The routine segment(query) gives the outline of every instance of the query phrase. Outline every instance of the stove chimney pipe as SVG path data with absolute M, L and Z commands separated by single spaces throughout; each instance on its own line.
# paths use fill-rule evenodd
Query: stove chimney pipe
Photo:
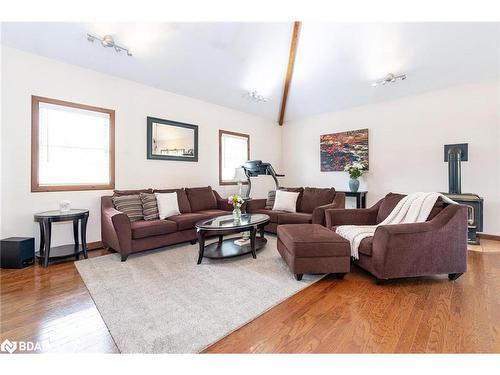
M 461 170 L 462 152 L 459 147 L 451 147 L 448 151 L 448 167 L 449 189 L 449 194 L 461 194 Z

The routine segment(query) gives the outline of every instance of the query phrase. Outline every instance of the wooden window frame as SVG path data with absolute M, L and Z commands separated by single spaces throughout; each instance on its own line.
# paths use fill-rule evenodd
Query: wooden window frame
M 236 185 L 239 183 L 236 181 L 223 181 L 222 178 L 222 139 L 223 135 L 231 135 L 240 137 L 247 138 L 247 150 L 248 160 L 250 160 L 250 135 L 248 134 L 241 133 L 230 131 L 219 129 L 219 185 L 222 186 Z M 244 185 L 248 184 L 248 182 L 243 182 Z
M 75 191 L 92 190 L 111 190 L 115 188 L 115 111 L 113 110 L 54 99 L 32 95 L 32 114 L 31 149 L 31 192 Z M 55 185 L 40 185 L 39 180 L 39 103 L 45 103 L 74 108 L 109 114 L 110 118 L 109 151 L 109 160 L 110 184 Z

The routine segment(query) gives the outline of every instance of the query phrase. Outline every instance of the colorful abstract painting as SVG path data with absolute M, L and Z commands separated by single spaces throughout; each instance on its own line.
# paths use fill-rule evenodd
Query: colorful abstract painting
M 320 153 L 321 171 L 327 172 L 332 171 L 344 171 L 345 166 L 356 162 L 362 164 L 365 170 L 368 170 L 369 164 L 369 154 L 368 129 L 363 129 L 351 131 L 321 135 L 320 138 Z

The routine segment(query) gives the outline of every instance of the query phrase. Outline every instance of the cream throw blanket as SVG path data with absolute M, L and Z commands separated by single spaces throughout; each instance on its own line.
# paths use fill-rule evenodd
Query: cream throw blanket
M 414 223 L 425 222 L 437 200 L 440 196 L 446 202 L 452 204 L 458 204 L 446 196 L 436 192 L 423 193 L 425 192 L 418 192 L 410 194 L 401 199 L 386 219 L 376 225 L 361 225 L 363 226 L 349 225 L 340 226 L 335 230 L 339 235 L 350 241 L 351 249 L 351 256 L 357 260 L 359 257 L 358 249 L 360 244 L 363 239 L 374 235 L 375 231 L 379 225 L 391 225 L 407 223 Z

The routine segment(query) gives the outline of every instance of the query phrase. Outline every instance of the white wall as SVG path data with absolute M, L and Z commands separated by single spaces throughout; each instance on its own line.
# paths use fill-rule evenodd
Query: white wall
M 499 82 L 492 82 L 457 87 L 356 108 L 313 116 L 297 121 L 286 123 L 283 130 L 283 139 L 285 186 L 333 186 L 337 188 L 348 188 L 348 175 L 344 172 L 320 172 L 319 136 L 324 134 L 365 128 L 369 129 L 370 172 L 361 179 L 361 189 L 365 188 L 369 191 L 367 204 L 372 204 L 389 192 L 448 191 L 447 165 L 443 160 L 443 144 L 469 143 L 469 161 L 462 164 L 462 192 L 479 193 L 485 200 L 484 232 L 500 235 L 500 163 L 498 150 L 500 149 Z
M 2 211 L 3 213 L 2 205 L 2 201 L 3 201 L 2 197 L 3 175 L 2 170 L 3 172 L 2 165 L 2 151 L 3 147 L 2 146 L 3 130 L 2 111 L 3 107 L 2 104 L 3 90 L 1 90 L 3 78 L 2 69 L 2 57 L 3 49 L 0 44 L 0 239 L 4 238 L 3 232 L 2 221 Z M 2 28 L 0 23 L 0 41 L 2 36 Z
M 235 191 L 235 187 L 218 187 L 218 128 L 250 134 L 251 158 L 269 161 L 279 170 L 281 163 L 281 128 L 274 122 L 237 111 L 171 93 L 24 52 L 3 46 L 2 59 L 2 128 L 1 154 L 2 158 L 2 197 L 1 202 L 2 236 L 38 236 L 38 230 L 33 221 L 33 213 L 58 208 L 58 201 L 69 199 L 74 207 L 90 208 L 90 215 L 87 236 L 89 242 L 100 240 L 100 197 L 111 192 L 101 191 L 30 193 L 31 120 L 31 94 L 113 109 L 116 111 L 116 189 L 154 187 L 213 186 L 224 196 Z M 199 162 L 183 162 L 146 159 L 146 116 L 151 116 L 199 125 Z M 53 240 L 55 244 L 70 243 L 72 239 L 71 224 L 61 224 L 54 227 Z
M 370 172 L 363 178 L 361 187 L 369 190 L 368 203 L 372 204 L 389 191 L 408 192 L 415 191 L 447 190 L 447 167 L 443 160 L 443 144 L 469 142 L 469 161 L 463 164 L 462 192 L 477 192 L 485 198 L 485 233 L 500 234 L 500 125 L 499 121 L 500 85 L 496 82 L 457 87 L 392 101 L 309 117 L 298 121 L 287 122 L 283 128 L 268 120 L 197 100 L 174 94 L 9 48 L 3 47 L 1 53 L 1 134 L 0 234 L 2 238 L 10 236 L 38 236 L 38 230 L 33 221 L 33 213 L 57 208 L 60 200 L 69 199 L 74 207 L 88 207 L 91 211 L 88 233 L 88 241 L 100 240 L 99 197 L 110 192 L 100 191 L 30 193 L 31 115 L 31 95 L 38 95 L 109 108 L 116 109 L 116 188 L 167 187 L 212 185 L 224 196 L 235 191 L 234 187 L 218 187 L 218 128 L 251 134 L 251 158 L 270 161 L 278 172 L 286 173 L 282 185 L 332 186 L 347 189 L 348 177 L 344 172 L 319 172 L 319 136 L 326 133 L 365 128 L 370 128 Z M 199 145 L 200 161 L 196 163 L 153 160 L 146 160 L 146 115 L 198 124 L 200 139 Z M 70 224 L 60 224 L 54 230 L 54 243 L 59 244 L 72 242 Z M 260 190 L 254 184 L 254 196 L 260 196 L 273 186 L 271 178 L 261 178 L 265 181 Z

